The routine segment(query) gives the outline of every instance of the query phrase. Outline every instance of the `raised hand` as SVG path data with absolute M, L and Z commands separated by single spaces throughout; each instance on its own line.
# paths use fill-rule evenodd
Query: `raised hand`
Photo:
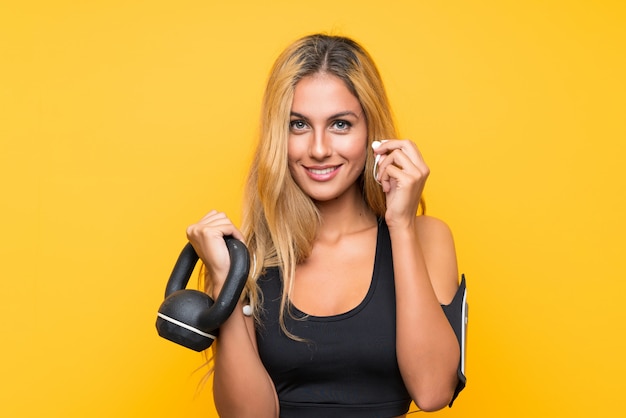
M 430 171 L 416 145 L 410 140 L 395 140 L 375 141 L 373 145 L 374 153 L 378 156 L 377 179 L 380 183 L 386 195 L 387 211 L 385 215 L 386 221 L 390 228 L 412 225 L 414 221 L 418 206 Z

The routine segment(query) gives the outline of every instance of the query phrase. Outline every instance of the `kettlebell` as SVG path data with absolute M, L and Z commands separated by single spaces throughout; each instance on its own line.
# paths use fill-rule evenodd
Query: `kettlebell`
M 159 336 L 196 351 L 202 351 L 209 348 L 219 333 L 219 328 L 231 315 L 239 300 L 248 276 L 250 265 L 248 250 L 242 242 L 230 236 L 225 236 L 225 242 L 230 256 L 230 268 L 221 291 L 215 302 L 206 293 L 192 289 L 186 289 L 190 277 L 199 258 L 191 244 L 187 243 L 181 252 L 168 281 L 165 292 L 165 298 L 158 311 L 156 325 Z

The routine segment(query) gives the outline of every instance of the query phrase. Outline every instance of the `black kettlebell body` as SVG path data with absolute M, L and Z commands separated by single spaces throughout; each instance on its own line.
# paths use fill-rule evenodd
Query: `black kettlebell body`
M 210 347 L 219 332 L 219 326 L 225 322 L 232 313 L 238 302 L 246 282 L 250 267 L 248 250 L 242 242 L 229 236 L 224 239 L 229 252 L 230 260 L 230 269 L 222 289 L 215 302 L 205 293 L 200 291 L 186 288 L 189 279 L 198 260 L 198 256 L 190 243 L 184 247 L 169 278 L 165 293 L 165 298 L 158 311 L 156 326 L 159 336 L 196 351 L 202 351 Z

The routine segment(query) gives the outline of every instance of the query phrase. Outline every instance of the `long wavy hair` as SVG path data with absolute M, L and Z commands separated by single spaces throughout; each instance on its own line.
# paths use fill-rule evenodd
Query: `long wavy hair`
M 351 38 L 321 34 L 314 34 L 297 40 L 282 52 L 272 67 L 262 102 L 260 132 L 245 190 L 242 229 L 247 245 L 254 260 L 245 293 L 253 308 L 254 316 L 258 321 L 261 302 L 256 280 L 269 267 L 280 267 L 283 280 L 280 323 L 284 332 L 293 337 L 284 326 L 284 314 L 289 311 L 289 298 L 294 280 L 296 266 L 310 255 L 313 241 L 320 223 L 320 215 L 312 199 L 304 193 L 294 181 L 288 168 L 287 149 L 291 108 L 296 84 L 303 78 L 319 73 L 331 74 L 341 79 L 352 94 L 359 100 L 367 122 L 367 153 L 365 169 L 358 180 L 365 202 L 376 216 L 383 217 L 386 210 L 385 195 L 373 176 L 374 157 L 370 145 L 375 139 L 398 138 L 391 110 L 381 77 L 372 59 L 366 50 Z

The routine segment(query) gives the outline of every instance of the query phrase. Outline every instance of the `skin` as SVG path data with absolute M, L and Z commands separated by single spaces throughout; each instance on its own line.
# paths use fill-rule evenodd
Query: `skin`
M 322 73 L 304 78 L 296 85 L 292 107 L 288 153 L 289 168 L 292 176 L 301 189 L 315 201 L 323 218 L 309 258 L 297 266 L 292 298 L 294 305 L 311 315 L 324 316 L 346 312 L 359 304 L 368 292 L 373 267 L 377 230 L 377 218 L 365 204 L 356 181 L 364 168 L 367 149 L 367 128 L 361 105 L 338 77 Z M 396 291 L 397 345 L 398 364 L 407 389 L 420 409 L 430 411 L 441 409 L 449 403 L 457 382 L 456 374 L 459 358 L 459 348 L 454 334 L 440 306 L 451 301 L 458 286 L 457 262 L 451 233 L 443 222 L 431 217 L 415 215 L 430 170 L 412 141 L 390 139 L 373 152 L 381 155 L 378 174 L 387 202 L 386 220 L 391 237 Z M 220 329 L 215 360 L 214 398 L 221 417 L 277 417 L 279 412 L 276 391 L 259 358 L 253 322 L 238 309 Z M 224 234 L 244 238 L 225 214 L 213 210 L 197 223 L 188 227 L 187 236 L 206 266 L 214 287 L 214 297 L 219 293 L 229 267 L 228 255 L 223 240 Z M 323 299 L 317 291 L 321 286 L 325 289 Z

